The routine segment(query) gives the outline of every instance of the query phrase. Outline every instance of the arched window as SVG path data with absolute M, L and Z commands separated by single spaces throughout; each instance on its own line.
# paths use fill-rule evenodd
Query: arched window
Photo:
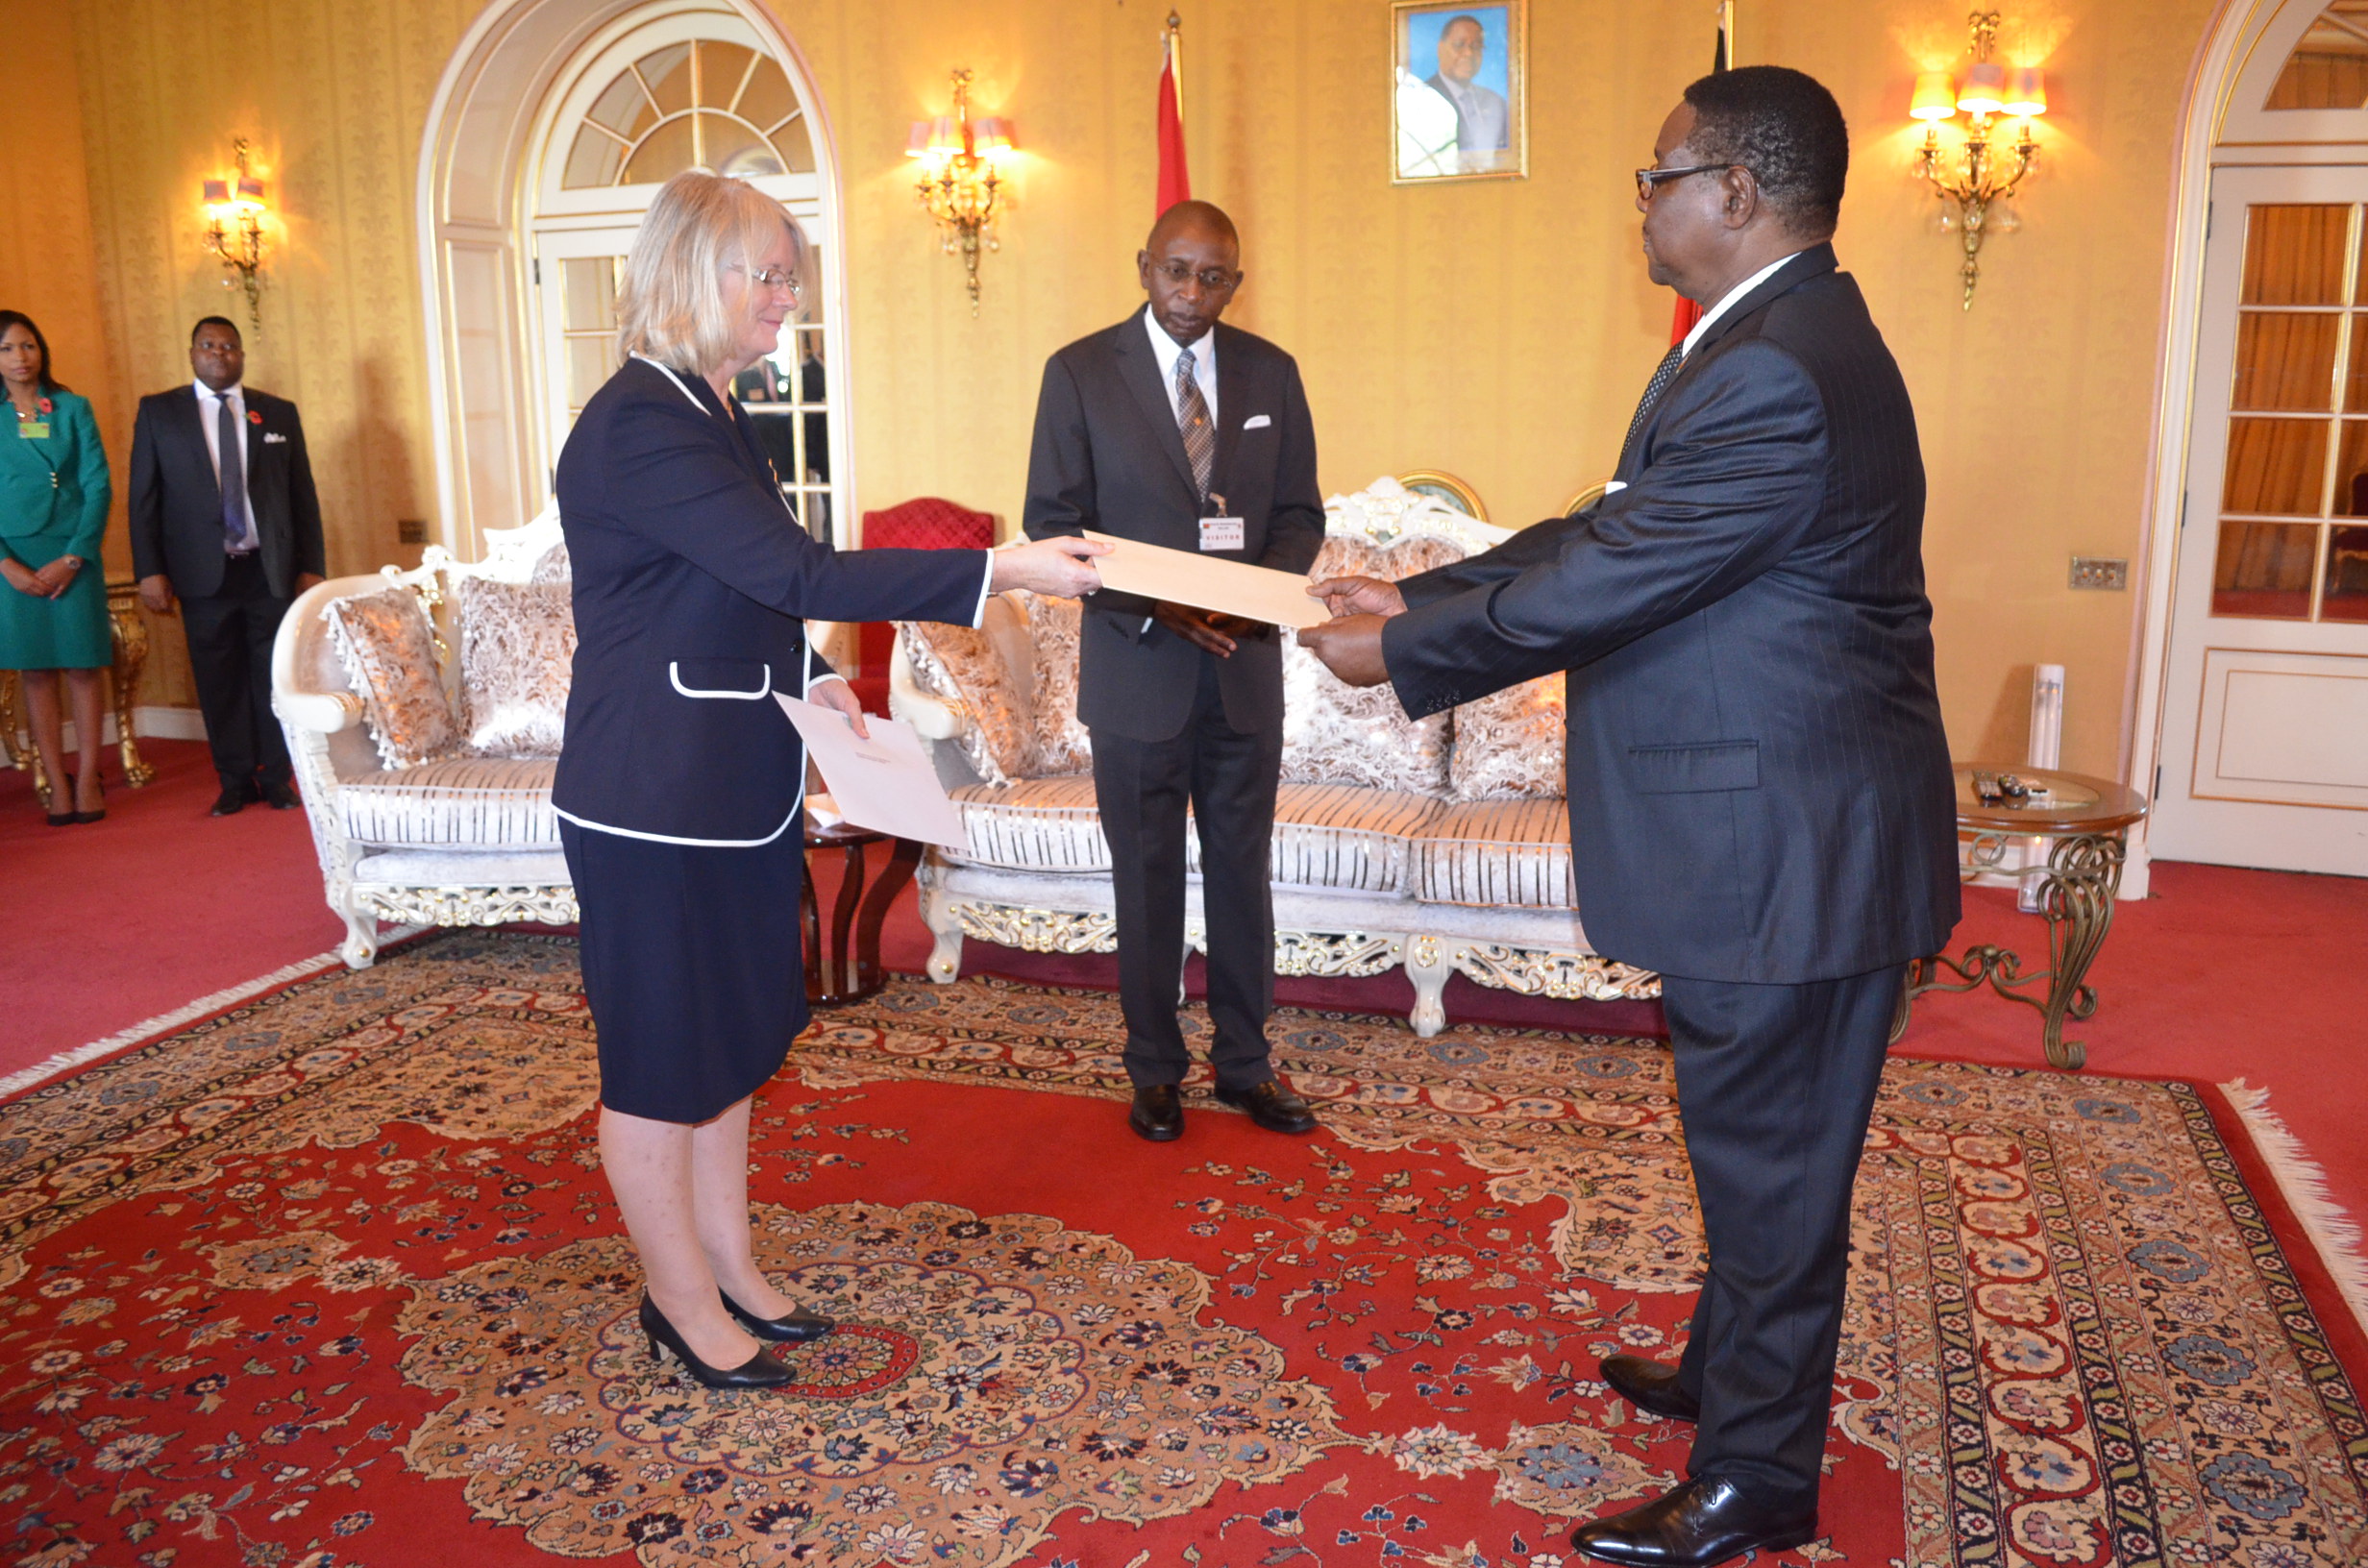
M 808 530 L 826 540 L 845 512 L 846 483 L 831 456 L 841 420 L 839 330 L 831 284 L 837 251 L 806 88 L 737 13 L 706 3 L 646 8 L 597 35 L 558 81 L 540 125 L 527 222 L 537 331 L 534 356 L 550 450 L 555 453 L 585 402 L 621 362 L 614 305 L 620 266 L 644 211 L 665 180 L 689 167 L 745 179 L 784 203 L 810 241 L 801 310 L 783 329 L 778 352 L 740 378 L 734 392 L 754 420 L 789 504 Z

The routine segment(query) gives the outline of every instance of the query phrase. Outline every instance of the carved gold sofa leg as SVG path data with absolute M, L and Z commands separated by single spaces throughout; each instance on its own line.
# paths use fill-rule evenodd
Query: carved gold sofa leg
M 964 939 L 960 911 L 929 874 L 925 862 L 919 896 L 920 913 L 934 941 L 926 965 L 927 976 L 937 984 L 950 984 L 959 977 Z

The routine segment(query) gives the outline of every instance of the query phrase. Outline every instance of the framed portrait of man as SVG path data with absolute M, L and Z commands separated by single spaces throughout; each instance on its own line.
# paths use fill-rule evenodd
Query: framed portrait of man
M 1394 57 L 1391 169 L 1394 184 L 1525 177 L 1527 170 L 1526 63 L 1528 0 L 1499 0 L 1491 4 L 1460 4 L 1440 0 L 1393 0 L 1391 21 Z

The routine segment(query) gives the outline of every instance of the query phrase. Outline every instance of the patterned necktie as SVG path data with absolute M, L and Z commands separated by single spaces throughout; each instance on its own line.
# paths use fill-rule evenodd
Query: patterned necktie
M 1212 482 L 1216 433 L 1208 406 L 1195 376 L 1195 354 L 1188 348 L 1181 353 L 1176 363 L 1176 398 L 1180 431 L 1198 493 L 1205 502 Z
M 1621 449 L 1620 465 L 1624 470 L 1629 450 L 1636 440 L 1651 412 L 1676 375 L 1684 357 L 1685 351 L 1682 339 L 1678 344 L 1672 345 L 1652 375 L 1633 416 Z
M 217 399 L 217 440 L 222 521 L 226 537 L 226 551 L 236 554 L 246 550 L 247 530 L 246 515 L 247 505 L 243 469 L 243 452 L 236 416 L 227 395 Z

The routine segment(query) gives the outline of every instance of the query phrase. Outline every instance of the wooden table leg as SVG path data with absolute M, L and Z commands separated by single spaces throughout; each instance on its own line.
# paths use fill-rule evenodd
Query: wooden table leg
M 896 838 L 890 859 L 863 903 L 856 940 L 854 975 L 851 997 L 872 996 L 885 986 L 886 976 L 880 964 L 880 935 L 884 920 L 895 900 L 913 878 L 925 848 L 921 842 Z
M 854 989 L 852 928 L 860 903 L 866 870 L 864 845 L 859 842 L 846 845 L 841 879 L 832 918 L 832 937 L 828 968 L 829 983 L 825 1000 L 835 1003 L 852 1000 L 860 993 Z
M 824 956 L 821 950 L 821 928 L 818 906 L 811 874 L 811 867 L 806 866 L 801 879 L 801 943 L 804 985 L 809 1006 L 826 1000 L 824 982 Z

